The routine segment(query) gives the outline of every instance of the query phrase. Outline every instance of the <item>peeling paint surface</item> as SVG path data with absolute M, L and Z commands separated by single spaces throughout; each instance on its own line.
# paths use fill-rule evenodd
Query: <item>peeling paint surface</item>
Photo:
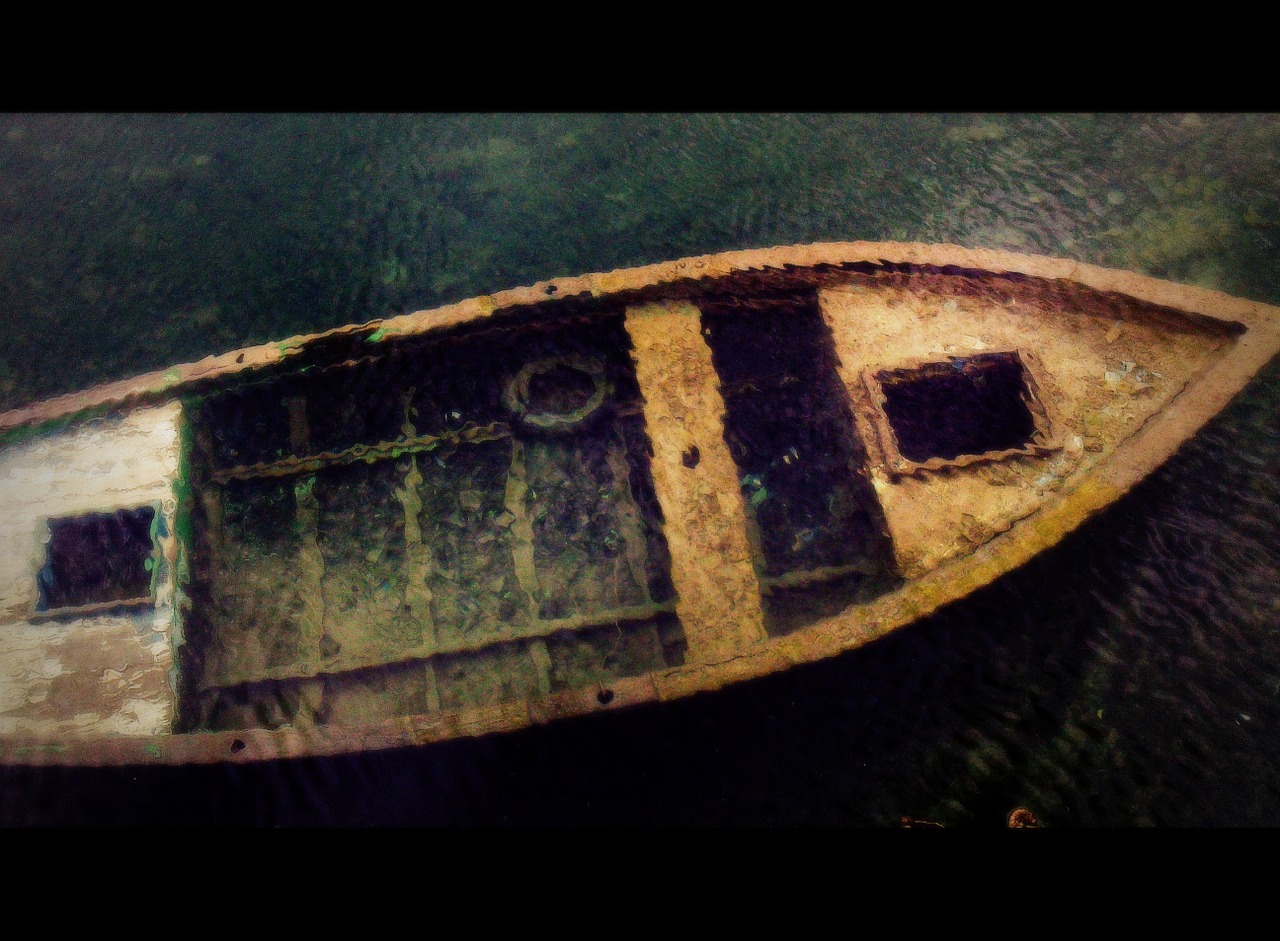
M 173 566 L 177 556 L 172 523 L 175 506 L 173 482 L 179 466 L 177 423 L 180 407 L 177 402 L 155 408 L 138 409 L 118 418 L 96 420 L 46 437 L 34 437 L 0 454 L 0 734 L 56 735 L 65 733 L 84 734 L 150 735 L 170 732 L 174 698 L 170 687 Z M 158 534 L 155 606 L 133 614 L 102 613 L 80 618 L 32 619 L 37 599 L 36 574 L 43 563 L 48 519 L 156 503 L 167 523 Z

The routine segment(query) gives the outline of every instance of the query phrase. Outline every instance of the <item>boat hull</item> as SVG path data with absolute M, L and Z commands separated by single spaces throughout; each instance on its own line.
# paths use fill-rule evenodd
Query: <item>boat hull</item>
M 77 626 L 76 610 L 56 619 L 14 588 L 0 656 L 9 687 L 0 762 L 98 765 L 264 760 L 420 745 L 689 696 L 849 651 L 915 621 L 1018 567 L 1132 488 L 1218 412 L 1280 348 L 1280 310 L 1212 291 L 1058 259 L 933 245 L 855 242 L 731 253 L 546 283 L 441 308 L 232 353 L 0 415 L 9 461 L 22 449 L 30 467 L 59 435 L 148 415 L 164 415 L 185 447 L 152 500 L 162 525 L 151 603 L 142 614 L 116 612 L 116 656 L 145 670 L 104 670 L 84 648 L 74 654 L 99 683 L 78 685 L 80 702 L 42 707 L 53 685 L 15 651 L 15 636 L 47 662 L 50 642 L 29 639 L 41 629 L 63 637 Z M 485 330 L 523 331 L 611 318 L 617 330 L 585 353 L 555 350 L 505 366 L 504 422 L 419 430 L 350 445 L 317 443 L 327 431 L 296 416 L 311 392 L 274 393 L 310 369 L 350 368 L 354 348 L 380 363 L 439 341 L 487 343 Z M 496 591 L 519 602 L 467 632 L 452 623 L 440 539 L 424 479 L 447 446 L 495 454 L 505 481 L 468 497 L 479 515 L 513 517 L 502 531 L 509 571 Z M 382 499 L 404 548 L 395 569 L 418 574 L 395 600 L 401 614 L 342 616 L 327 592 L 341 570 L 334 540 L 324 541 L 325 486 L 368 467 L 389 469 Z M 246 658 L 263 631 L 237 604 L 220 522 L 238 489 L 282 480 L 299 535 L 283 569 L 303 585 L 277 640 Z M 607 552 L 571 524 L 548 530 L 537 501 L 555 463 L 584 453 L 571 435 L 599 433 L 599 483 L 630 481 L 623 508 L 608 511 Z M 242 385 L 265 388 L 283 403 L 281 439 L 291 456 L 223 459 L 207 402 L 223 401 Z M 106 505 L 96 496 L 34 511 L 8 528 L 29 535 L 33 523 Z M 541 411 L 525 401 L 559 374 L 572 376 L 568 404 Z M 806 395 L 791 419 L 799 438 L 768 422 L 788 399 L 806 361 Z M 86 719 L 105 682 L 122 679 L 134 702 Z M 988 416 L 962 441 L 936 432 L 957 425 L 957 400 Z M 582 610 L 564 610 L 541 578 L 574 579 L 575 566 L 587 574 L 568 593 Z M 633 594 L 607 605 L 589 587 L 606 570 Z M 418 624 L 419 633 L 374 644 L 360 625 Z M 649 657 L 618 667 L 616 645 L 577 638 L 622 636 Z M 804 488 L 825 487 L 832 520 L 814 520 Z M 496 693 L 479 681 L 481 660 L 515 676 Z M 581 536 L 585 561 L 566 563 L 557 549 Z M 264 703 L 288 693 L 289 710 L 264 718 Z M 199 613 L 197 602 L 222 606 L 226 622 Z

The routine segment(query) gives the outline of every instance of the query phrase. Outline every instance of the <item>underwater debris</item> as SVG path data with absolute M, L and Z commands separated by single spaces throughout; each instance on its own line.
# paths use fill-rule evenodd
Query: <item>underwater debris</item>
M 1028 808 L 1023 807 L 1019 807 L 1011 810 L 1007 817 L 1007 827 L 1012 829 L 1021 828 L 1040 828 L 1041 824 L 1036 814 Z

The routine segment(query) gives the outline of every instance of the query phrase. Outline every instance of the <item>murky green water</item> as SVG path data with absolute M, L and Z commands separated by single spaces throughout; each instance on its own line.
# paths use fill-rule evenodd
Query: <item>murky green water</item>
M 214 352 L 549 278 L 729 249 L 834 239 L 904 239 L 1031 251 L 1122 267 L 1280 304 L 1280 117 L 1272 115 L 826 115 L 76 116 L 0 116 L 0 409 Z M 1280 808 L 1280 365 L 1273 365 L 1152 479 L 1031 565 L 930 619 L 859 652 L 709 696 L 418 752 L 237 768 L 100 772 L 17 770 L 0 775 L 0 818 L 5 822 L 784 824 L 896 826 L 905 818 L 953 826 L 1002 826 L 1013 807 L 1030 807 L 1047 826 L 1278 825 Z

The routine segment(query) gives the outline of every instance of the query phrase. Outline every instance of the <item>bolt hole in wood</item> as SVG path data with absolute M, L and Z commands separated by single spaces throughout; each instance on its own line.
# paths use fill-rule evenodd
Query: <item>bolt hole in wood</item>
M 598 691 L 596 698 L 601 705 L 607 705 L 614 700 L 614 692 L 610 689 L 602 689 Z
M 244 741 L 238 739 L 234 739 L 230 747 L 231 754 L 237 754 L 242 751 L 247 747 Z
M 697 467 L 700 461 L 701 457 L 699 449 L 696 445 L 692 445 L 682 453 L 682 463 L 684 467 L 692 469 Z

